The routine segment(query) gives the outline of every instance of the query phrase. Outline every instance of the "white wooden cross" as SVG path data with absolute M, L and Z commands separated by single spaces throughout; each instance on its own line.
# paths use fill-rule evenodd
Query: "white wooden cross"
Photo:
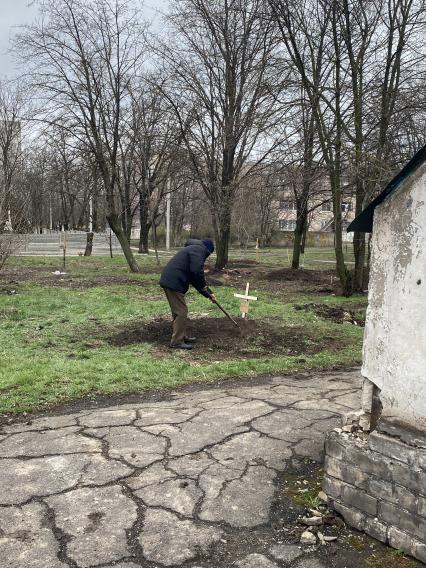
M 241 299 L 240 304 L 240 308 L 241 314 L 243 319 L 245 319 L 249 311 L 249 302 L 252 301 L 257 301 L 258 298 L 254 296 L 250 296 L 249 293 L 250 284 L 248 283 L 247 282 L 246 287 L 245 294 L 234 294 L 234 297 Z

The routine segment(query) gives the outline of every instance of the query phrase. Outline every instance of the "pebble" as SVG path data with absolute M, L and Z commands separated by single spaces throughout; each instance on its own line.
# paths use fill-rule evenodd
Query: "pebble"
M 329 502 L 328 501 L 328 498 L 324 491 L 320 491 L 318 494 L 318 498 L 325 503 Z
M 323 520 L 322 516 L 314 516 L 316 517 L 312 517 L 306 518 L 308 517 L 303 517 L 301 520 L 302 523 L 308 526 L 319 526 L 323 524 Z
M 306 531 L 302 533 L 301 538 L 300 540 L 301 544 L 313 545 L 317 543 L 316 537 L 314 534 L 309 531 Z

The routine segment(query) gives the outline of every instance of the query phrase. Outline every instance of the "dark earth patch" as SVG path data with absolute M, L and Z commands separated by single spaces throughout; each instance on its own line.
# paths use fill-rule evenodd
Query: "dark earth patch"
M 254 259 L 244 259 L 240 260 L 233 260 L 228 262 L 227 266 L 230 268 L 241 268 L 254 267 L 259 265 L 258 261 Z
M 56 287 L 63 287 L 69 289 L 86 289 L 101 286 L 128 285 L 146 287 L 151 285 L 151 283 L 125 276 L 107 276 L 91 277 L 90 279 L 84 278 L 60 276 L 56 276 L 52 275 L 52 279 L 48 278 L 40 279 L 39 283 L 49 286 Z
M 269 281 L 287 281 L 308 282 L 314 284 L 321 284 L 330 283 L 330 279 L 332 275 L 336 277 L 335 271 L 317 270 L 308 270 L 302 269 L 296 270 L 289 268 L 282 269 L 271 271 L 265 275 L 265 279 Z
M 206 270 L 207 281 L 212 287 L 224 285 L 242 288 L 248 280 L 251 284 L 251 288 L 274 295 L 291 295 L 310 294 L 327 295 L 339 293 L 339 282 L 334 270 L 309 270 L 305 269 L 295 270 L 288 268 L 270 271 L 255 264 L 250 264 L 242 262 L 229 263 L 227 268 L 219 271 L 210 268 Z
M 0 280 L 1 284 L 0 289 L 0 293 L 7 294 L 13 294 L 18 284 L 29 282 L 57 288 L 78 289 L 86 289 L 100 286 L 117 285 L 132 285 L 145 287 L 153 284 L 140 279 L 125 275 L 85 276 L 73 276 L 72 273 L 67 274 L 55 274 L 54 267 L 25 267 L 21 268 L 9 269 L 2 271 Z
M 303 269 L 295 270 L 288 268 L 270 271 L 259 275 L 259 287 L 272 294 L 290 294 L 294 295 L 305 294 L 329 295 L 333 293 L 337 293 L 339 285 L 337 276 L 334 270 L 311 270 Z
M 188 335 L 198 337 L 194 350 L 190 352 L 190 357 L 194 359 L 245 359 L 276 356 L 294 356 L 315 354 L 323 350 L 336 350 L 343 346 L 341 339 L 328 333 L 327 337 L 319 336 L 308 331 L 304 328 L 279 326 L 279 321 L 272 318 L 265 320 L 239 320 L 241 329 L 236 328 L 225 318 L 210 318 L 205 317 L 191 319 L 188 329 Z M 121 329 L 107 340 L 115 346 L 124 346 L 143 342 L 152 344 L 161 350 L 166 349 L 169 353 L 169 345 L 171 334 L 172 324 L 169 318 L 157 318 L 148 322 L 142 322 L 129 328 Z
M 300 310 L 308 312 L 313 312 L 318 316 L 326 320 L 329 320 L 339 324 L 348 323 L 365 327 L 365 316 L 361 317 L 358 312 L 366 307 L 362 304 L 357 304 L 341 306 L 339 305 L 334 306 L 322 304 L 308 303 L 310 304 L 298 305 L 293 306 L 296 310 Z

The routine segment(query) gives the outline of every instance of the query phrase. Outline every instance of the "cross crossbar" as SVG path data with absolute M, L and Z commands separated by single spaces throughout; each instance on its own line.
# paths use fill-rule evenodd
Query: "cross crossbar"
M 252 300 L 257 301 L 258 298 L 254 296 L 252 296 L 241 294 L 234 294 L 234 297 L 246 300 Z

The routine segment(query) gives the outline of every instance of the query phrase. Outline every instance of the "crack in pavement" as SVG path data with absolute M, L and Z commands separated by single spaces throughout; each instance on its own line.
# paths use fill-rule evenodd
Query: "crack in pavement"
M 66 548 L 67 544 L 70 540 L 70 536 L 68 535 L 57 526 L 55 512 L 53 508 L 49 506 L 46 502 L 42 500 L 41 502 L 46 509 L 46 513 L 44 519 L 47 525 L 52 531 L 59 545 L 59 549 L 57 553 L 58 560 L 64 563 L 71 568 L 79 568 L 77 563 L 71 558 L 67 554 Z

